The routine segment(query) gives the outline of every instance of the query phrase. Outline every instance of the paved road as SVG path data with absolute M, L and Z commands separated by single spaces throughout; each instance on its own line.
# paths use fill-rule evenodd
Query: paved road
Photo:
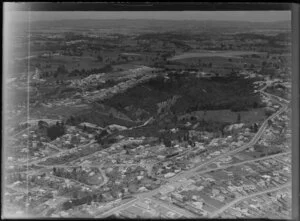
M 198 217 L 194 214 L 188 211 L 178 207 L 171 203 L 167 204 L 166 203 L 153 198 L 150 199 L 150 198 L 137 196 L 138 197 L 126 203 L 112 209 L 98 216 L 95 217 L 98 218 L 104 218 L 114 214 L 129 207 L 134 205 L 135 204 L 140 204 L 138 203 L 142 198 L 145 199 L 149 199 L 153 202 L 153 201 L 157 204 L 167 208 L 174 212 L 179 213 L 187 218 L 196 218 Z
M 268 120 L 272 119 L 276 117 L 283 112 L 287 110 L 287 106 L 283 106 L 275 113 L 266 119 L 261 126 L 258 131 L 251 140 L 250 142 L 237 149 L 227 152 L 217 157 L 211 159 L 198 166 L 187 171 L 183 171 L 172 177 L 167 180 L 170 184 L 180 179 L 192 176 L 201 168 L 219 159 L 236 153 L 244 150 L 250 147 L 256 143 L 260 138 L 264 132 L 268 125 Z M 137 196 L 145 198 L 152 198 L 152 196 L 158 193 L 165 185 L 164 185 L 159 188 L 145 193 L 136 194 L 136 197 Z M 265 95 L 269 95 L 269 94 L 262 91 L 262 90 L 266 88 L 267 87 L 261 88 L 261 92 L 267 94 Z M 114 211 L 118 211 L 117 207 L 116 209 L 115 207 Z M 121 210 L 124 207 L 120 206 Z
M 104 218 L 114 214 L 115 213 L 121 210 L 125 209 L 129 207 L 134 203 L 138 201 L 138 200 L 139 199 L 135 198 L 130 201 L 126 203 L 122 204 L 121 205 L 114 208 L 108 211 L 96 216 L 95 218 Z
M 70 149 L 62 150 L 59 152 L 48 156 L 31 162 L 29 162 L 28 163 L 32 164 L 36 164 L 41 162 L 44 161 L 45 161 L 49 158 L 50 158 L 60 155 L 64 154 L 68 152 L 73 152 L 78 149 L 81 148 L 83 148 L 96 142 L 96 141 L 93 140 L 91 141 L 87 144 L 80 146 Z M 28 162 L 24 163 L 19 164 L 17 165 L 23 166 L 28 164 L 26 163 Z M 39 166 L 48 166 L 46 165 L 36 165 Z M 51 167 L 52 167 L 57 165 L 51 165 Z
M 291 185 L 290 181 L 289 183 L 282 185 L 278 187 L 273 188 L 259 192 L 248 195 L 237 199 L 225 205 L 225 206 L 211 214 L 210 217 L 211 218 L 216 218 L 216 216 L 220 214 L 235 204 L 243 200 L 260 195 L 271 192 L 279 190 L 284 188 L 292 186 Z
M 274 118 L 287 109 L 287 108 L 288 107 L 284 106 L 282 108 L 265 120 L 258 131 L 248 144 L 246 144 L 241 147 L 223 154 L 208 161 L 188 171 L 184 171 L 169 179 L 169 183 L 175 182 L 179 179 L 188 177 L 194 175 L 194 174 L 198 169 L 207 165 L 215 161 L 216 160 L 235 153 L 242 151 L 255 144 L 260 138 L 265 129 L 266 129 L 268 120 Z M 128 207 L 138 200 L 136 199 L 132 199 L 134 200 L 128 202 L 102 214 L 100 217 L 106 217 L 122 209 L 124 209 Z M 152 196 L 159 192 L 164 186 L 149 192 L 137 194 L 136 196 L 144 198 L 152 198 L 153 200 Z M 34 162 L 32 163 L 35 163 L 46 160 L 47 158 L 51 157 L 68 152 L 69 150 L 65 150 L 67 151 L 62 151 L 54 155 L 52 155 Z M 145 126 L 149 121 L 150 123 L 151 118 L 142 125 L 140 126 Z M 94 143 L 95 142 L 90 142 L 90 143 L 83 146 L 77 147 L 78 148 Z M 90 156 L 90 155 L 83 157 L 79 159 L 84 159 Z M 212 170 L 219 169 L 223 169 L 221 168 L 216 168 Z M 242 162 L 238 164 L 242 164 L 247 162 Z M 268 158 L 275 157 L 273 156 L 269 156 Z M 252 161 L 258 160 L 262 160 L 260 159 L 256 159 Z M 160 201 L 159 200 L 160 204 L 164 204 Z M 208 171 L 203 171 L 200 173 L 206 172 Z M 232 166 L 234 165 L 230 165 L 228 166 Z M 180 208 L 176 208 L 177 210 Z M 51 167 L 53 167 L 52 164 Z M 77 160 L 80 158 L 76 159 Z M 249 162 L 251 161 L 246 161 Z M 171 205 L 166 205 L 169 206 Z
M 291 153 L 291 151 L 287 151 L 289 152 L 280 153 L 268 156 L 263 157 L 261 158 L 257 158 L 249 160 L 243 161 L 238 163 L 225 165 L 218 168 L 214 168 L 201 171 L 200 171 L 196 174 L 201 174 L 206 173 L 217 170 L 219 170 L 235 166 L 241 165 L 247 163 L 256 162 L 254 161 L 259 161 L 267 159 L 274 158 L 278 156 L 286 155 Z M 287 164 L 287 163 L 280 160 L 276 158 L 275 160 L 279 161 L 285 164 Z
M 265 120 L 264 122 L 258 131 L 255 135 L 250 142 L 243 146 L 232 151 L 230 151 L 212 159 L 204 163 L 199 166 L 192 169 L 188 171 L 184 171 L 181 173 L 169 179 L 169 183 L 175 182 L 179 179 L 188 177 L 194 175 L 196 171 L 200 168 L 205 166 L 215 161 L 216 160 L 235 153 L 242 151 L 255 144 L 260 138 L 267 126 L 267 121 L 274 118 L 287 109 L 287 107 L 283 106 L 280 110 Z M 146 198 L 144 197 L 152 198 L 152 196 L 159 192 L 163 186 L 155 190 L 149 192 L 143 193 L 136 195 L 140 198 L 141 197 Z M 129 202 L 116 208 L 101 215 L 101 217 L 108 216 L 110 215 L 104 215 L 107 214 L 112 214 L 116 211 L 123 209 L 129 204 L 131 205 L 131 204 L 136 201 Z M 268 156 L 264 158 L 263 159 L 271 158 L 275 156 Z M 255 160 L 246 161 L 248 162 L 260 160 L 262 159 L 253 159 Z M 242 162 L 237 164 L 237 165 L 242 164 L 247 162 Z M 219 169 L 223 169 L 221 168 L 215 168 L 211 170 Z M 230 165 L 226 167 L 234 166 L 235 165 Z M 202 171 L 201 173 L 208 172 L 206 171 Z M 282 155 L 287 153 L 283 153 L 279 155 Z
M 281 159 L 277 158 L 275 159 L 277 160 L 284 164 L 288 166 L 291 166 L 291 162 L 287 162 Z M 291 151 L 288 152 L 291 153 Z
M 267 123 L 269 119 L 273 119 L 274 118 L 287 109 L 286 105 L 285 107 L 282 107 L 279 111 L 268 118 L 267 118 L 261 126 L 257 133 L 255 135 L 251 140 L 250 142 L 246 144 L 241 147 L 225 153 L 209 160 L 198 166 L 187 171 L 183 171 L 172 177 L 168 180 L 171 182 L 187 176 L 190 176 L 194 174 L 201 168 L 217 160 L 226 156 L 228 156 L 244 150 L 250 147 L 256 143 L 260 138 L 267 126 Z
M 149 119 L 142 124 L 138 126 L 135 126 L 127 129 L 130 130 L 138 128 L 143 127 L 149 124 L 151 121 L 152 120 L 155 118 L 151 117 Z

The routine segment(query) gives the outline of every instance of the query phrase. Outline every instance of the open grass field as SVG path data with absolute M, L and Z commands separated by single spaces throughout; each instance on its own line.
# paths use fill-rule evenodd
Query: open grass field
M 259 58 L 248 57 L 238 56 L 223 56 L 218 53 L 211 53 L 211 56 L 203 56 L 191 55 L 183 56 L 186 54 L 182 54 L 183 58 L 172 57 L 174 58 L 169 59 L 169 64 L 165 66 L 169 68 L 182 69 L 188 67 L 200 69 L 201 71 L 208 72 L 214 72 L 219 74 L 219 76 L 229 75 L 234 70 L 239 71 L 245 68 L 253 67 L 261 67 L 263 59 Z M 221 52 L 224 53 L 226 52 Z
M 100 111 L 94 110 L 88 110 L 90 111 L 80 112 L 76 112 L 78 113 L 73 115 L 76 116 L 80 118 L 81 120 L 81 122 L 87 122 L 99 125 L 101 127 L 105 127 L 112 124 L 115 124 L 128 127 L 136 126 L 137 124 L 134 122 L 133 121 L 115 117 L 107 115 L 107 114 L 99 112 Z
M 181 116 L 182 118 L 186 117 L 190 117 L 193 116 L 199 119 L 203 119 L 206 121 L 215 121 L 229 123 L 236 123 L 238 114 L 240 114 L 241 118 L 241 122 L 246 123 L 252 123 L 262 121 L 266 118 L 264 108 L 258 108 L 247 111 L 232 112 L 232 111 L 227 109 L 223 110 L 217 110 L 197 111 L 193 112 L 190 114 L 186 114 Z
M 194 52 L 189 52 L 178 55 L 176 55 L 168 60 L 178 60 L 187 58 L 191 58 L 198 57 L 196 58 L 209 57 L 216 57 L 235 58 L 241 58 L 241 56 L 247 55 L 258 54 L 262 54 L 258 52 L 244 51 L 210 51 L 202 50 L 204 51 Z
M 104 62 L 97 61 L 95 57 L 89 56 L 80 56 L 82 57 L 77 56 L 73 56 L 57 55 L 57 56 L 42 58 L 37 58 L 31 59 L 31 61 L 32 65 L 41 64 L 41 68 L 42 67 L 44 72 L 49 71 L 56 71 L 58 66 L 63 65 L 65 65 L 66 69 L 70 71 L 77 69 L 79 70 L 83 69 L 88 70 L 94 68 L 101 68 L 105 66 Z
M 212 63 L 213 66 L 222 66 L 226 65 L 235 64 L 241 63 L 241 62 L 243 58 L 239 57 L 233 57 L 235 58 L 220 56 L 217 55 L 213 56 L 209 56 L 195 57 L 197 56 L 186 57 L 174 60 L 169 60 L 171 61 L 178 62 L 186 64 L 191 64 L 189 65 L 195 64 L 208 63 Z
M 63 118 L 65 118 L 76 113 L 81 112 L 81 113 L 90 109 L 90 107 L 86 105 L 64 105 L 60 106 L 48 107 L 42 106 L 38 108 L 35 108 L 34 112 L 31 113 L 32 116 L 45 116 L 45 112 L 46 114 L 46 116 L 60 116 Z
M 14 118 L 14 122 L 22 122 L 26 121 L 28 116 L 31 119 L 65 119 L 72 115 L 74 115 L 80 113 L 84 113 L 84 112 L 89 110 L 91 108 L 90 107 L 84 104 L 82 105 L 66 105 L 50 107 L 44 106 L 34 107 L 30 107 L 28 115 L 27 110 L 25 110 L 19 115 L 15 117 Z
M 115 71 L 124 71 L 137 68 L 141 65 L 137 65 L 132 63 L 127 63 L 125 64 L 121 64 L 113 65 L 114 72 Z

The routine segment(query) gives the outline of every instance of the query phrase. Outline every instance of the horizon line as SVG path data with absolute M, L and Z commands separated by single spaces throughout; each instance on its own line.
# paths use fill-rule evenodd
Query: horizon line
M 46 20 L 40 19 L 42 20 L 35 20 L 30 22 L 50 22 L 65 21 L 69 21 L 88 20 L 98 21 L 103 20 L 107 21 L 109 20 L 113 21 L 120 20 L 140 20 L 167 21 L 182 22 L 187 21 L 202 22 L 200 21 L 209 22 L 211 21 L 216 22 L 239 22 L 258 23 L 267 23 L 286 22 L 291 22 L 291 19 L 280 20 L 272 21 L 248 21 L 242 20 L 242 21 L 235 19 L 237 20 L 231 20 L 211 19 L 204 20 L 190 19 L 181 19 L 183 20 L 177 19 L 166 19 L 146 18 L 114 18 L 116 19 L 111 18 L 105 19 L 107 18 L 95 18 L 97 19 L 87 18 L 78 19 L 76 18 L 72 19 L 68 18 L 69 19 L 50 19 Z M 17 21 L 15 22 L 21 23 L 29 21 L 27 20 L 23 20 L 21 21 Z

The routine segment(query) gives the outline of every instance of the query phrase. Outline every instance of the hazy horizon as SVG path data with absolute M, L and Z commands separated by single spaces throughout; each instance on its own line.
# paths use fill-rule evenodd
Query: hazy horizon
M 38 21 L 48 21 L 71 20 L 116 20 L 120 19 L 133 20 L 140 20 L 144 19 L 149 20 L 171 20 L 178 21 L 187 20 L 210 21 L 232 21 L 255 22 L 272 22 L 291 21 L 291 11 L 118 11 L 120 12 L 112 11 L 73 11 L 42 11 L 14 11 L 5 13 L 9 18 L 17 22 L 27 21 L 30 20 L 31 22 Z

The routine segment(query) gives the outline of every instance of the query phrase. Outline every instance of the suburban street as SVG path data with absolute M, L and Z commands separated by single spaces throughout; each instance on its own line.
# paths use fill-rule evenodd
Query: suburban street
M 159 192 L 165 186 L 171 184 L 171 185 L 177 183 L 180 179 L 184 178 L 188 178 L 196 174 L 199 169 L 210 164 L 211 163 L 215 162 L 215 161 L 224 157 L 229 156 L 242 151 L 250 147 L 256 143 L 260 138 L 264 132 L 268 125 L 268 120 L 274 119 L 276 117 L 282 113 L 287 110 L 287 106 L 283 104 L 280 105 L 283 105 L 277 112 L 267 118 L 262 124 L 258 131 L 251 140 L 250 142 L 234 150 L 225 153 L 211 159 L 198 166 L 187 171 L 183 171 L 168 179 L 166 179 L 168 183 L 154 190 L 148 192 L 142 193 L 134 194 L 135 197 L 142 198 L 147 198 L 154 199 L 153 196 Z M 128 203 L 125 206 L 121 205 L 118 207 L 113 209 L 112 212 L 110 211 L 98 217 L 106 217 L 107 215 L 105 214 L 111 215 L 115 212 L 119 211 L 126 208 L 130 206 Z M 273 156 L 269 156 L 261 158 L 251 160 L 243 162 L 237 164 L 236 165 L 239 165 L 246 163 L 263 159 L 266 159 L 275 157 L 277 155 L 271 155 Z M 210 170 L 202 171 L 199 173 L 203 173 L 215 170 L 221 169 L 223 168 L 216 168 Z M 270 94 L 264 92 L 263 91 L 267 86 L 267 85 L 259 91 L 263 92 L 266 96 Z M 162 202 L 161 203 L 168 207 L 170 205 Z M 225 166 L 224 168 L 232 166 L 236 164 Z M 287 152 L 279 154 L 279 155 L 283 155 L 288 153 Z M 273 188 L 272 190 L 269 191 L 273 191 Z M 135 202 L 134 200 L 132 203 Z M 274 97 L 271 98 L 274 99 Z

